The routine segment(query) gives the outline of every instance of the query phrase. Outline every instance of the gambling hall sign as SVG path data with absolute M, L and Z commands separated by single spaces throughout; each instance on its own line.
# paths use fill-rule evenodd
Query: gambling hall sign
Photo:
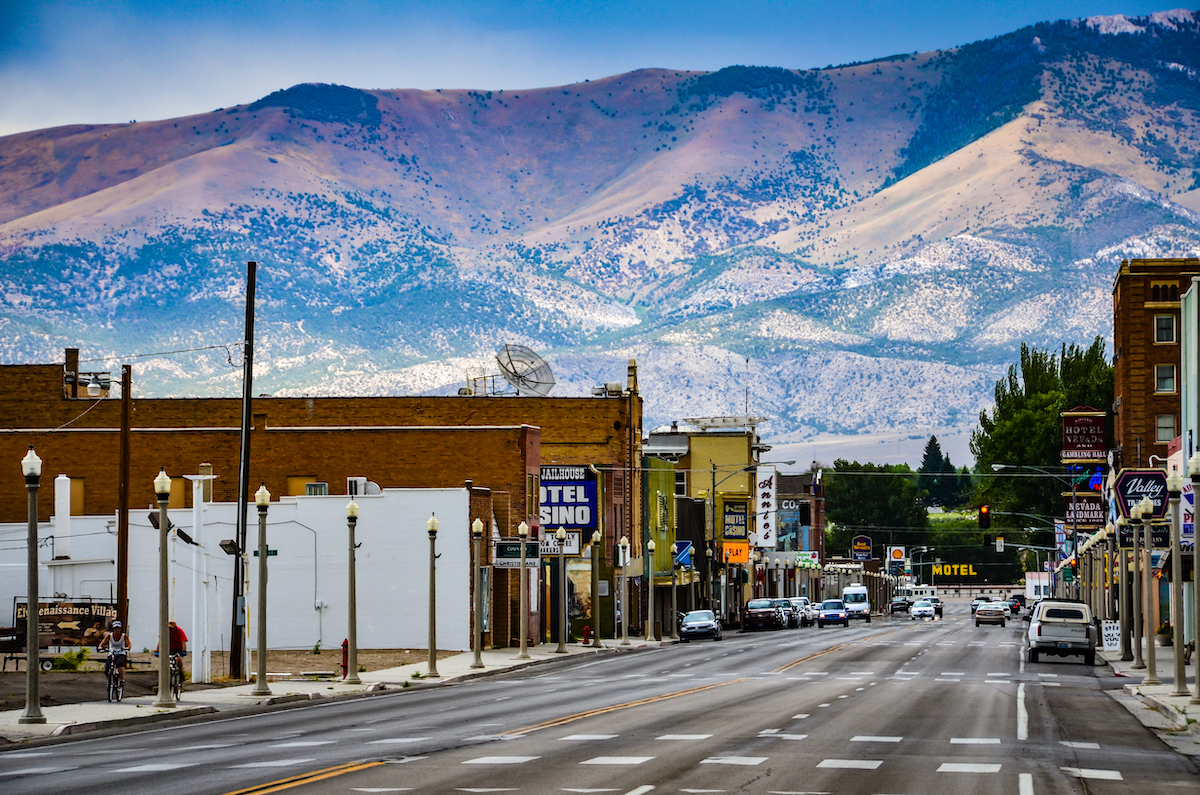
M 1107 449 L 1106 440 L 1107 413 L 1081 408 L 1062 413 L 1063 431 L 1061 457 L 1062 462 L 1105 462 Z

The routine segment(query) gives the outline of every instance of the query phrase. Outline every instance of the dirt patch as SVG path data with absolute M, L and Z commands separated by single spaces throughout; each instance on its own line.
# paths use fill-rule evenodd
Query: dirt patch
M 44 671 L 39 678 L 39 694 L 42 707 L 106 699 L 106 689 L 102 656 L 96 655 L 78 671 Z M 341 653 L 340 649 L 314 654 L 309 650 L 290 650 L 268 651 L 267 670 L 270 674 L 285 673 L 297 676 L 313 672 L 332 672 L 336 677 L 341 675 Z M 126 696 L 150 695 L 157 691 L 158 676 L 157 659 L 151 654 L 131 654 L 131 668 L 126 672 Z M 415 650 L 358 650 L 359 667 L 366 672 L 427 661 L 427 649 Z M 0 672 L 0 710 L 24 709 L 26 676 L 22 660 L 17 671 Z M 191 691 L 241 684 L 227 679 L 228 666 L 226 653 L 213 653 L 211 663 L 214 680 L 212 684 L 187 684 L 185 689 Z M 460 652 L 439 651 L 438 659 L 456 655 Z M 251 673 L 257 668 L 252 653 L 249 666 Z M 190 671 L 190 660 L 184 667 Z

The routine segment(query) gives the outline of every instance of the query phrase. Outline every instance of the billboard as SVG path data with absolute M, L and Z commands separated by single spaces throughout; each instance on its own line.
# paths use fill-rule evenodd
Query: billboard
M 116 618 L 116 608 L 114 602 L 99 602 L 86 600 L 40 601 L 38 607 L 39 641 L 41 646 L 96 646 L 103 637 L 110 622 Z M 14 623 L 17 637 L 24 643 L 29 610 L 26 602 L 14 600 Z
M 756 486 L 755 491 L 756 529 L 754 544 L 761 548 L 775 549 L 777 544 L 776 499 L 776 470 L 772 465 L 757 468 L 755 480 Z
M 599 510 L 596 476 L 587 465 L 571 466 L 541 466 L 540 473 L 539 504 L 539 523 L 542 528 L 556 529 L 560 527 L 570 530 L 585 531 L 588 536 L 598 527 L 597 520 Z
M 723 503 L 723 537 L 727 539 L 744 540 L 748 539 L 748 502 L 740 500 L 736 501 L 727 501 Z
M 1093 410 L 1080 410 L 1061 413 L 1063 425 L 1061 459 L 1063 463 L 1074 462 L 1105 462 L 1107 454 L 1106 435 L 1107 413 Z
M 872 555 L 872 542 L 869 536 L 859 535 L 852 538 L 851 553 L 851 559 L 855 561 L 866 561 L 871 559 Z

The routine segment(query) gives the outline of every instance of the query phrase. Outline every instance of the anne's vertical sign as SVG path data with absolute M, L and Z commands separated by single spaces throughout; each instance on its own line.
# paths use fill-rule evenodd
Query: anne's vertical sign
M 754 543 L 757 547 L 775 549 L 777 542 L 777 530 L 776 521 L 777 517 L 776 486 L 777 474 L 774 466 L 761 466 L 756 469 L 754 502 L 756 515 L 756 531 Z

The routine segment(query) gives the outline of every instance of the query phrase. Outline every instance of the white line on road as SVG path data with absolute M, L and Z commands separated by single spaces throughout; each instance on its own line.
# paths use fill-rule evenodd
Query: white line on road
M 851 742 L 873 742 L 898 743 L 903 740 L 903 736 L 878 736 L 858 735 L 851 738 Z
M 149 763 L 137 766 L 118 769 L 112 772 L 121 773 L 160 772 L 170 771 L 194 766 L 198 763 Z
M 951 744 L 970 745 L 1000 744 L 1001 740 L 998 738 L 951 738 Z
M 364 787 L 360 788 L 351 788 L 351 791 L 370 793 L 397 792 L 408 791 L 414 788 L 402 787 Z
M 318 746 L 335 743 L 336 741 L 331 740 L 312 740 L 308 741 L 297 741 L 274 744 L 268 747 L 277 748 L 302 747 Z
M 656 740 L 665 741 L 698 741 L 710 738 L 714 735 L 708 734 L 667 734 L 655 738 Z
M 805 719 L 809 717 L 810 713 L 799 713 L 801 714 L 794 715 L 792 719 L 795 720 Z
M 472 793 L 477 793 L 481 794 L 484 793 L 501 792 L 518 791 L 519 788 L 456 788 L 457 791 Z
M 835 769 L 852 769 L 875 770 L 882 764 L 882 760 L 842 759 L 825 759 L 817 765 L 818 768 Z
M 301 759 L 290 759 L 255 762 L 231 766 L 231 769 L 242 769 L 265 768 L 283 767 L 309 763 L 313 761 L 313 758 L 303 758 Z
M 1028 773 L 1021 773 L 1019 776 L 1019 795 L 1034 795 L 1032 774 Z
M 36 775 L 73 770 L 78 768 L 50 767 L 36 767 L 32 768 L 27 768 L 10 771 L 0 772 L 0 776 L 13 776 Z
M 1028 739 L 1028 727 L 1029 719 L 1028 712 L 1025 705 L 1025 684 L 1021 682 L 1018 686 L 1017 697 L 1017 739 L 1023 741 Z
M 586 794 L 591 793 L 595 793 L 614 792 L 619 791 L 615 788 L 563 788 L 563 791 L 567 792 L 582 793 Z
M 366 744 L 379 744 L 383 745 L 394 744 L 403 744 L 420 742 L 429 740 L 429 737 L 415 737 L 411 738 L 389 738 L 366 742 Z
M 588 765 L 639 765 L 654 759 L 656 757 L 650 756 L 599 756 L 582 762 L 579 764 Z
M 1060 741 L 1065 747 L 1077 749 L 1084 749 L 1097 750 L 1101 747 L 1098 743 L 1090 742 Z
M 961 763 L 944 763 L 938 768 L 937 772 L 942 773 L 997 773 L 1001 770 L 1002 764 L 983 764 Z
M 966 675 L 964 672 L 942 672 L 940 676 L 947 677 L 962 677 Z
M 712 757 L 702 760 L 699 764 L 716 764 L 746 766 L 755 766 L 767 760 L 767 757 L 740 757 L 731 756 L 727 757 Z
M 1066 774 L 1085 779 L 1092 779 L 1118 781 L 1123 780 L 1122 774 L 1118 771 L 1114 770 L 1094 769 L 1089 769 L 1070 767 L 1061 767 L 1060 769 Z
M 614 734 L 577 734 L 567 736 L 560 738 L 560 741 L 593 741 L 613 739 L 620 735 Z
M 643 785 L 626 793 L 626 795 L 644 795 L 650 792 L 655 788 L 651 785 Z
M 464 761 L 462 764 L 520 764 L 538 759 L 538 756 L 489 756 L 487 757 L 481 757 Z

